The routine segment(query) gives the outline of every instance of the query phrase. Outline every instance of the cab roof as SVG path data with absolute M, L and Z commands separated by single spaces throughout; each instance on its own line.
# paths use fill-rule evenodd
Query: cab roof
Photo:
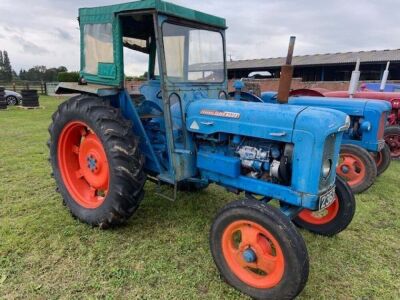
M 79 9 L 79 16 L 80 22 L 84 24 L 93 23 L 101 23 L 112 22 L 116 14 L 146 10 L 153 10 L 159 13 L 197 22 L 208 25 L 225 29 L 226 27 L 226 23 L 225 19 L 187 8 L 174 4 L 160 0 L 140 0 L 142 1 L 137 1 L 120 4 L 89 8 L 83 8 Z

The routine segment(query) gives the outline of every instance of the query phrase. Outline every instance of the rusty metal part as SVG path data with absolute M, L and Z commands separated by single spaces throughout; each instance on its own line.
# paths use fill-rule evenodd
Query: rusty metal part
M 287 57 L 286 58 L 286 64 L 281 67 L 281 72 L 279 86 L 278 90 L 277 99 L 280 104 L 284 104 L 288 102 L 288 101 L 293 74 L 294 69 L 292 65 L 292 61 L 294 49 L 295 41 L 296 38 L 293 35 L 290 39 L 290 40 Z

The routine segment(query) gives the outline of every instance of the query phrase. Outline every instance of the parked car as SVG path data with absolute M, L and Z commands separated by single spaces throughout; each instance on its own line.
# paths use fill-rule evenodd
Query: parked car
M 21 94 L 18 93 L 13 91 L 7 90 L 5 90 L 5 99 L 7 103 L 7 105 L 11 105 L 10 106 L 21 104 L 22 98 Z

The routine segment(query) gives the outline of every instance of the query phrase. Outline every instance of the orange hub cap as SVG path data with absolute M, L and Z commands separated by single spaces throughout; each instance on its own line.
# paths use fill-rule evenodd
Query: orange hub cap
M 231 271 L 242 281 L 251 287 L 263 289 L 267 288 L 271 288 L 277 285 L 282 279 L 284 272 L 284 256 L 281 248 L 278 242 L 270 232 L 260 225 L 254 222 L 245 220 L 240 220 L 232 223 L 225 229 L 222 238 L 222 249 L 224 257 Z
M 319 225 L 323 225 L 328 223 L 335 219 L 338 213 L 339 209 L 339 203 L 337 195 L 336 196 L 334 202 L 328 207 L 319 211 L 313 211 L 305 209 L 301 211 L 298 215 L 298 216 L 301 220 L 310 224 Z
M 340 153 L 340 160 L 339 164 L 337 168 L 337 174 L 346 180 L 350 186 L 355 186 L 361 183 L 364 179 L 366 175 L 366 167 L 364 163 L 358 156 L 348 153 Z
M 72 198 L 80 205 L 86 208 L 98 208 L 103 203 L 109 188 L 109 167 L 105 151 L 99 138 L 85 123 L 78 121 L 74 121 L 67 124 L 62 131 L 59 138 L 58 147 L 58 163 L 62 178 L 65 185 Z

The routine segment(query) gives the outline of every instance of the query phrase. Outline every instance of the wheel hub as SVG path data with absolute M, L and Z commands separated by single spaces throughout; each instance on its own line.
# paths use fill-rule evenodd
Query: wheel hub
M 257 258 L 256 254 L 253 249 L 249 248 L 247 249 L 243 252 L 243 259 L 248 263 L 252 263 L 256 262 Z
M 341 168 L 343 173 L 347 174 L 349 171 L 349 170 L 348 166 L 342 166 L 342 168 Z
M 243 281 L 255 288 L 267 288 L 272 287 L 279 283 L 284 273 L 284 256 L 279 244 L 273 235 L 265 228 L 254 222 L 246 220 L 237 220 L 229 225 L 225 230 L 222 239 L 222 248 L 225 259 L 233 273 Z
M 98 161 L 93 155 L 89 155 L 87 158 L 88 165 L 87 166 L 92 173 L 96 172 L 96 174 L 99 170 L 98 165 Z
M 65 126 L 60 136 L 58 147 L 58 156 L 61 173 L 65 184 L 69 192 L 76 202 L 82 206 L 88 208 L 98 208 L 103 202 L 108 192 L 109 186 L 109 177 L 110 177 L 107 157 L 101 141 L 97 135 L 83 122 L 73 121 Z
M 350 186 L 352 187 L 359 184 L 364 180 L 366 172 L 366 168 L 364 162 L 358 156 L 351 153 L 340 153 L 340 162 L 337 171 L 338 175 L 345 179 Z

